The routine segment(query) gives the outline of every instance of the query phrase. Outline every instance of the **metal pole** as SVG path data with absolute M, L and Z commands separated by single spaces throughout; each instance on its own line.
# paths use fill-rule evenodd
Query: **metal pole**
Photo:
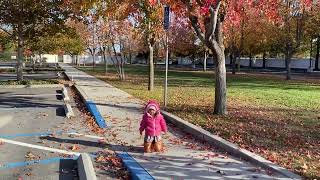
M 169 45 L 168 30 L 166 32 L 166 61 L 165 65 L 166 63 L 165 78 L 164 94 L 164 105 L 165 109 L 167 108 L 168 98 L 168 72 L 169 56 L 169 49 L 168 47 Z
M 312 67 L 312 58 L 313 44 L 313 40 L 311 37 L 311 41 L 310 52 L 310 70 Z

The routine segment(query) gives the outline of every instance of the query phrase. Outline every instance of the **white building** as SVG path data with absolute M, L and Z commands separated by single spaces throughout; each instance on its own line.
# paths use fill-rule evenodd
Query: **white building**
M 79 57 L 78 55 L 79 64 L 93 64 L 93 57 L 90 55 L 80 55 Z M 76 56 L 73 56 L 73 57 L 69 55 L 63 55 L 63 62 L 66 63 L 71 63 L 76 62 Z M 104 60 L 102 56 L 95 56 L 95 63 L 98 64 L 104 64 Z M 107 60 L 108 64 L 113 64 L 113 63 L 110 57 L 108 56 L 107 55 Z
M 42 54 L 40 59 L 40 55 L 36 55 L 31 58 L 37 62 L 41 62 L 52 63 L 58 63 L 58 55 L 48 54 Z

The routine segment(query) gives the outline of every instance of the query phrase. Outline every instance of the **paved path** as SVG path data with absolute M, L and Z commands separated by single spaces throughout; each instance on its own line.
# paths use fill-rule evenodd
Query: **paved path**
M 154 153 L 152 154 L 144 154 L 142 146 L 143 142 L 143 138 L 139 134 L 138 129 L 143 110 L 143 102 L 133 97 L 127 93 L 70 66 L 65 64 L 60 65 L 66 70 L 66 74 L 72 79 L 80 90 L 86 94 L 85 98 L 96 102 L 98 109 L 102 115 L 108 122 L 112 122 L 112 127 L 108 129 L 105 135 L 108 143 L 116 150 L 126 151 L 138 161 L 140 165 L 144 168 L 156 179 L 256 179 L 281 179 L 282 177 L 276 174 L 271 175 L 257 167 L 249 163 L 227 155 L 218 151 L 212 147 L 200 143 L 170 125 L 168 135 L 164 137 L 165 144 L 167 149 L 165 153 L 161 154 Z

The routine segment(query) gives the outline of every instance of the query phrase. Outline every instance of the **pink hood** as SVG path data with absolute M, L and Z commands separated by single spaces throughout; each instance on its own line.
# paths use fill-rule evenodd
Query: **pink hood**
M 160 107 L 159 103 L 155 100 L 150 100 L 145 107 L 144 115 L 140 124 L 140 132 L 146 131 L 145 132 L 145 134 L 148 136 L 157 136 L 161 135 L 161 132 L 167 132 L 167 128 L 165 120 L 160 111 Z M 156 113 L 155 117 L 151 116 L 148 112 L 151 106 L 157 107 L 156 108 L 157 113 Z
M 160 107 L 159 103 L 155 100 L 149 100 L 146 106 L 145 105 L 144 113 L 148 113 L 148 111 L 152 105 L 153 106 L 156 107 L 157 114 L 158 113 L 160 113 Z

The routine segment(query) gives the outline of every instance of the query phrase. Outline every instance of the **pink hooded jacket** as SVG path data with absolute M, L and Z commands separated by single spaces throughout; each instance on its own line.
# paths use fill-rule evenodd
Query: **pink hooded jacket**
M 165 120 L 160 111 L 160 107 L 157 101 L 153 100 L 150 100 L 146 106 L 142 121 L 141 120 L 140 127 L 140 132 L 143 132 L 145 129 L 145 134 L 148 136 L 157 136 L 161 135 L 161 132 L 167 132 L 167 128 Z M 156 109 L 157 112 L 155 117 L 151 116 L 148 112 L 148 111 L 152 105 L 153 106 L 157 108 Z

